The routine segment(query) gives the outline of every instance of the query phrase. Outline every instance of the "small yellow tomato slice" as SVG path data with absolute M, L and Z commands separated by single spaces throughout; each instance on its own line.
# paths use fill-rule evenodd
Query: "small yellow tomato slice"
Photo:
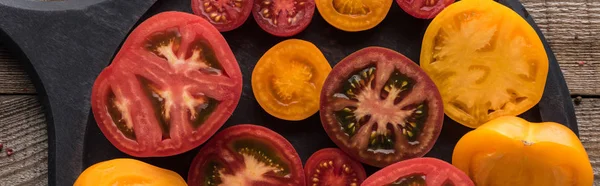
M 393 2 L 392 0 L 315 0 L 315 3 L 320 14 L 327 22 L 338 29 L 351 32 L 367 30 L 372 28 L 379 24 L 386 16 Z
M 427 29 L 423 40 L 420 61 L 421 66 L 437 85 L 443 98 L 445 113 L 454 120 L 468 127 L 475 128 L 492 119 L 502 116 L 511 116 L 518 115 L 530 109 L 539 102 L 543 94 L 548 72 L 548 60 L 546 52 L 540 39 L 534 30 L 525 20 L 512 10 L 500 4 L 490 0 L 463 0 L 447 7 L 434 19 Z
M 163 186 L 167 185 L 174 186 L 187 186 L 187 184 L 183 178 L 175 172 L 157 167 L 138 160 L 125 158 L 118 158 L 97 163 L 89 167 L 82 172 L 74 184 L 74 186 L 112 186 L 119 185 L 152 186 Z
M 569 128 L 554 122 L 532 123 L 520 118 L 512 116 L 504 116 L 490 121 L 465 135 L 461 138 L 455 147 L 452 158 L 453 165 L 465 172 L 478 185 L 495 186 L 516 185 L 539 186 L 588 186 L 593 184 L 593 171 L 585 149 L 577 137 Z
M 265 53 L 256 64 L 252 74 L 252 87 L 255 98 L 263 109 L 270 114 L 278 118 L 292 121 L 303 120 L 316 113 L 319 109 L 319 102 L 320 92 L 326 77 L 332 69 L 329 63 L 319 49 L 313 44 L 307 41 L 296 39 L 290 39 L 281 42 L 274 46 Z

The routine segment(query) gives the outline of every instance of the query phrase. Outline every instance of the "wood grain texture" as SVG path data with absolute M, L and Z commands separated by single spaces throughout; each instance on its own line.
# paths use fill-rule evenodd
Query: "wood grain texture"
M 28 75 L 24 70 L 23 66 L 19 60 L 15 59 L 11 53 L 2 45 L 2 41 L 0 41 L 0 94 L 35 94 L 35 89 Z
M 581 104 L 575 106 L 578 123 L 580 134 L 580 138 L 587 152 L 594 170 L 594 175 L 595 181 L 594 185 L 600 186 L 600 98 L 589 98 L 582 100 Z
M 569 88 L 572 94 L 583 95 L 600 95 L 600 0 L 521 0 L 528 11 L 540 28 L 554 52 L 563 72 Z M 581 62 L 585 63 L 582 65 L 578 64 Z
M 21 185 L 47 185 L 48 168 L 47 164 L 48 158 L 48 139 L 45 116 L 42 108 L 36 96 L 32 95 L 2 95 L 0 98 L 0 142 L 4 144 L 4 149 L 0 154 L 0 185 L 12 186 Z M 15 150 L 11 156 L 7 156 L 6 151 L 7 147 Z

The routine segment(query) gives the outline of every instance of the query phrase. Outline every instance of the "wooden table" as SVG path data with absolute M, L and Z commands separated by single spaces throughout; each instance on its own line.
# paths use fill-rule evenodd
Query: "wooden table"
M 586 148 L 595 172 L 595 185 L 600 185 L 600 0 L 522 0 L 529 13 L 533 16 L 547 39 L 560 64 L 573 98 L 581 97 L 581 103 L 575 105 L 581 140 Z M 46 124 L 43 108 L 38 100 L 36 91 L 29 77 L 21 63 L 3 46 L 4 42 L 0 40 L 0 141 L 5 147 L 14 149 L 14 154 L 8 157 L 4 150 L 0 155 L 0 185 L 47 185 L 48 169 L 47 162 L 48 158 L 47 151 L 48 146 Z

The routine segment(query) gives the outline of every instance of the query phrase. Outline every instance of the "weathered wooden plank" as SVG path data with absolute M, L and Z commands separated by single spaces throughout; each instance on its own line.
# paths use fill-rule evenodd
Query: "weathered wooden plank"
M 576 114 L 577 119 L 580 133 L 580 139 L 585 147 L 589 157 L 595 173 L 595 185 L 600 186 L 600 98 L 584 98 L 580 104 L 575 106 Z
M 41 105 L 35 95 L 0 95 L 0 143 L 3 143 L 4 149 L 0 153 L 0 185 L 47 185 L 48 173 L 48 137 L 45 116 Z M 13 154 L 9 157 L 5 151 L 9 148 L 13 149 Z
M 557 58 L 563 72 L 569 88 L 572 94 L 587 95 L 600 95 L 600 1 L 596 0 L 522 0 L 523 4 L 534 19 L 544 34 Z
M 2 41 L 0 41 L 0 94 L 31 94 L 35 93 L 35 89 L 28 75 L 24 70 L 23 65 L 7 50 L 5 46 L 2 45 Z

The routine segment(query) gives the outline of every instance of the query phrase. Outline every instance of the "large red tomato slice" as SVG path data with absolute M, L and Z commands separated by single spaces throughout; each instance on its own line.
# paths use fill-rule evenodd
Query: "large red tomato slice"
M 291 36 L 297 34 L 305 29 L 311 21 L 314 13 L 315 5 L 315 0 L 255 0 L 252 12 L 255 20 L 261 28 L 272 35 L 284 37 Z
M 151 17 L 139 25 L 129 36 L 111 64 L 100 73 L 93 86 L 91 102 L 94 116 L 99 127 L 108 140 L 121 151 L 133 156 L 144 157 L 169 156 L 185 152 L 202 144 L 217 131 L 230 116 L 237 105 L 241 92 L 242 79 L 240 69 L 232 52 L 222 35 L 209 23 L 200 17 L 191 14 L 178 12 L 164 12 Z
M 219 185 L 232 186 L 305 186 L 305 177 L 302 166 L 302 163 L 299 156 L 291 144 L 285 138 L 271 130 L 261 126 L 248 124 L 243 124 L 227 128 L 217 134 L 202 148 L 194 159 L 190 168 L 188 176 L 188 184 L 191 186 L 215 186 Z
M 396 0 L 397 4 L 407 13 L 417 18 L 425 19 L 429 19 L 434 18 L 438 14 L 445 8 L 451 4 L 455 2 L 455 0 Z
M 380 186 L 384 185 L 413 186 L 425 186 L 423 185 L 432 186 L 474 186 L 474 184 L 467 175 L 457 168 L 441 160 L 433 158 L 415 158 L 396 163 L 386 167 L 373 174 L 366 179 L 361 186 Z
M 361 184 L 366 177 L 366 174 L 363 166 L 357 161 L 353 159 L 337 148 L 325 148 L 316 152 L 310 156 L 305 165 L 305 173 L 308 185 L 313 186 L 357 186 Z
M 232 30 L 237 28 L 245 22 L 249 16 L 252 9 L 253 4 L 253 0 L 191 0 L 192 9 L 195 14 L 201 16 L 207 20 L 215 26 L 219 31 L 223 32 Z
M 419 66 L 403 55 L 389 49 L 378 47 L 367 47 L 347 56 L 334 67 L 324 83 L 321 94 L 320 111 L 322 124 L 329 137 L 344 151 L 354 158 L 364 163 L 379 167 L 383 167 L 401 160 L 423 156 L 432 148 L 440 133 L 444 116 L 442 101 L 438 90 L 433 82 Z

